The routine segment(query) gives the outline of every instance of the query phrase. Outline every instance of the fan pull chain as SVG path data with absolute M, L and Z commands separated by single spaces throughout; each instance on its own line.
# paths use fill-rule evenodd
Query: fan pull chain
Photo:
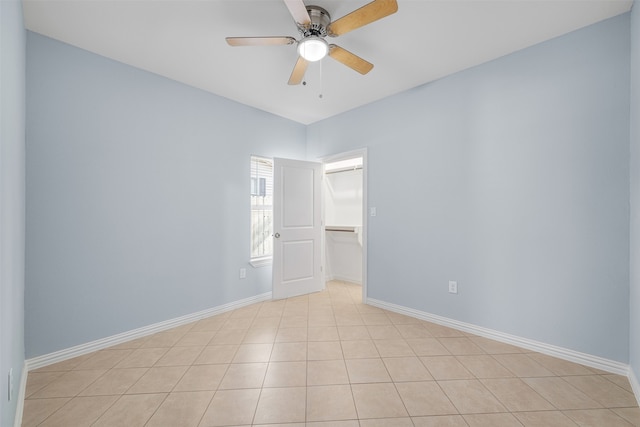
M 323 97 L 323 80 L 322 65 L 323 61 L 319 61 L 320 63 L 320 89 L 319 98 L 322 99 Z

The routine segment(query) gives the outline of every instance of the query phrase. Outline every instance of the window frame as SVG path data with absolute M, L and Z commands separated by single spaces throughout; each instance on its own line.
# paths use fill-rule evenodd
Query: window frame
M 273 159 L 268 157 L 256 155 L 251 155 L 250 158 L 250 255 L 249 263 L 252 267 L 257 268 L 272 265 L 273 259 L 273 238 L 271 232 L 271 249 L 269 254 L 254 255 L 254 245 L 258 244 L 254 238 L 255 234 L 254 227 L 261 227 L 254 224 L 254 213 L 267 211 L 271 213 L 271 222 L 267 227 L 263 227 L 263 233 L 268 230 L 273 231 Z M 263 162 L 268 164 L 271 172 L 271 176 L 264 176 L 264 167 L 259 167 L 258 162 Z M 254 197 L 262 197 L 263 204 L 266 199 L 270 198 L 271 204 L 265 204 L 261 209 L 259 204 L 255 203 Z

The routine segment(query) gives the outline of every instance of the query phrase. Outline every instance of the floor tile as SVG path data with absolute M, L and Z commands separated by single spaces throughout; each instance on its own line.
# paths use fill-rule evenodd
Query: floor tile
M 242 390 L 220 390 L 216 392 L 201 420 L 200 427 L 204 427 L 246 425 L 250 425 L 253 420 L 257 404 L 260 394 L 261 389 L 246 389 Z
M 360 420 L 360 427 L 413 427 L 414 425 L 411 418 L 405 417 L 395 418 L 369 419 Z
M 227 364 L 231 363 L 240 345 L 232 344 L 225 345 L 214 345 L 205 347 L 192 364 L 198 365 L 199 364 Z
M 612 411 L 629 422 L 636 427 L 640 427 L 640 408 L 636 407 L 629 408 L 613 408 Z
M 361 315 L 365 325 L 373 326 L 382 325 L 388 325 L 393 324 L 385 312 L 381 312 L 379 313 L 365 313 Z
M 470 372 L 460 363 L 456 357 L 452 356 L 433 356 L 429 357 L 420 357 L 420 359 L 424 365 L 428 370 L 435 380 L 471 379 L 475 376 Z
M 303 361 L 307 360 L 307 341 L 302 342 L 295 342 L 289 343 L 285 342 L 281 343 L 274 343 L 272 351 L 270 361 L 274 362 L 283 361 Z
M 575 427 L 578 425 L 560 411 L 539 411 L 537 412 L 518 412 L 513 415 L 526 427 Z
M 377 350 L 381 357 L 394 357 L 415 356 L 415 354 L 411 348 L 404 339 L 386 339 L 384 340 L 374 340 Z
M 338 341 L 339 337 L 337 327 L 333 326 L 327 326 L 323 327 L 308 327 L 308 341 Z
M 160 348 L 147 348 L 137 349 L 119 362 L 115 367 L 118 368 L 132 368 L 151 367 L 163 356 L 169 351 L 169 347 L 162 347 Z
M 133 352 L 133 350 L 128 349 L 126 350 L 104 350 L 96 352 L 93 356 L 86 360 L 76 367 L 73 370 L 98 369 L 109 369 L 113 367 Z
M 96 380 L 108 371 L 105 369 L 96 369 L 94 370 L 88 370 L 70 371 L 65 373 L 40 390 L 34 393 L 31 397 L 34 398 L 71 397 L 76 396 Z
M 461 337 L 465 336 L 463 332 L 444 326 L 429 322 L 426 322 L 422 325 L 430 332 L 433 337 Z
M 463 355 L 461 356 L 457 356 L 458 361 L 477 378 L 505 378 L 514 377 L 513 373 L 504 367 L 495 359 L 491 356 L 487 355 Z
M 444 338 L 439 338 L 440 343 L 453 355 L 468 355 L 485 354 L 485 352 L 470 339 L 466 337 L 446 337 Z
M 432 337 L 429 331 L 421 324 L 395 324 L 396 328 L 402 337 L 406 339 L 410 339 L 427 338 Z
M 298 361 L 296 362 L 273 362 L 269 363 L 266 374 L 263 387 L 303 387 L 307 385 L 307 362 L 303 361 Z
M 521 427 L 521 423 L 510 413 L 502 413 L 498 414 L 480 414 L 464 415 L 463 417 L 470 427 Z
M 127 392 L 127 394 L 154 393 L 169 393 L 182 377 L 189 367 L 185 366 L 176 366 L 174 367 L 158 367 L 150 368 Z
M 346 359 L 371 358 L 376 358 L 380 356 L 377 349 L 372 340 L 356 340 L 352 341 L 341 341 L 344 357 Z
M 334 427 L 361 427 L 362 425 L 356 420 L 350 420 L 346 421 L 324 421 L 308 422 L 305 424 L 288 424 L 284 425 L 276 426 L 275 427 Z M 275 425 L 271 425 L 268 427 L 273 427 Z
M 549 402 L 536 392 L 519 378 L 509 378 L 507 379 L 486 379 L 481 381 L 487 389 L 489 389 L 508 410 L 516 412 L 527 411 L 543 411 L 556 409 Z
M 611 410 L 607 409 L 590 409 L 586 410 L 575 410 L 563 411 L 565 414 L 582 427 L 600 427 L 604 426 L 611 427 L 630 427 L 631 424 Z
M 562 410 L 567 409 L 583 409 L 600 408 L 601 405 L 559 377 L 545 377 L 541 378 L 523 378 L 522 380 L 557 408 Z
M 428 356 L 451 355 L 450 351 L 445 347 L 442 344 L 438 339 L 434 338 L 414 338 L 406 340 L 409 345 L 417 356 Z
M 254 424 L 283 423 L 301 422 L 305 421 L 306 411 L 306 387 L 290 387 L 288 388 L 264 388 L 261 393 L 258 403 L 254 420 Z
M 124 395 L 119 398 L 117 402 L 106 411 L 97 421 L 92 427 L 111 427 L 115 426 L 132 427 L 143 427 L 168 395 L 166 394 L 141 394 L 139 395 Z
M 228 368 L 228 365 L 218 364 L 212 365 L 194 365 L 189 368 L 177 384 L 173 390 L 174 392 L 185 391 L 215 391 L 218 387 Z
M 214 394 L 212 391 L 200 391 L 196 392 L 179 392 L 169 394 L 144 427 L 164 427 L 168 426 L 175 427 L 197 427 Z
M 438 383 L 461 414 L 485 413 L 506 412 L 508 411 L 479 380 L 453 380 L 449 381 L 439 381 Z
M 383 358 L 383 361 L 391 377 L 394 382 L 419 381 L 426 381 L 434 379 L 422 363 L 417 357 L 399 357 L 395 358 Z
M 412 420 L 415 427 L 468 427 L 468 425 L 464 419 L 461 415 L 448 415 L 444 416 L 413 417 Z
M 342 314 L 336 313 L 335 317 L 337 326 L 364 326 L 364 322 L 360 314 L 356 312 L 357 313 Z
M 190 331 L 185 334 L 176 344 L 176 346 L 206 346 L 216 333 L 213 331 Z
M 640 411 L 627 378 L 404 315 L 362 304 L 361 286 L 331 280 L 323 292 L 276 301 L 261 302 L 30 371 L 27 376 L 22 426 L 166 426 L 360 427 L 511 426 L 540 427 L 640 425 Z
M 79 394 L 82 396 L 113 395 L 118 395 L 123 394 L 147 372 L 148 368 L 129 368 L 125 369 L 111 369 L 86 388 Z
M 554 374 L 526 354 L 501 354 L 493 356 L 497 361 L 516 375 L 520 377 L 536 377 L 553 376 Z
M 72 399 L 70 398 L 49 398 L 45 399 L 26 399 L 24 402 L 23 416 L 22 423 L 22 427 L 34 427 L 38 425 L 48 417 L 59 409 Z
M 142 346 L 142 348 L 151 348 L 170 347 L 174 346 L 182 337 L 184 335 L 180 333 L 176 333 L 172 331 L 166 332 L 160 332 L 149 336 Z
M 363 419 L 372 418 L 386 418 L 407 417 L 408 414 L 402 401 L 393 383 L 374 383 L 372 384 L 356 384 L 352 385 L 352 390 L 357 412 L 359 418 Z
M 611 408 L 618 407 L 631 407 L 637 405 L 634 394 L 622 388 L 599 375 L 590 375 L 586 376 L 573 376 L 563 377 L 563 379 L 585 394 L 599 403 L 603 406 Z
M 375 359 L 357 359 L 345 360 L 346 366 L 350 381 L 352 384 L 361 383 L 391 382 L 391 378 L 381 358 L 377 358 Z
M 325 361 L 309 361 L 307 364 L 307 386 L 322 385 L 328 385 L 349 384 L 349 379 L 344 360 L 329 360 Z
M 261 344 L 244 344 L 240 345 L 237 351 L 233 360 L 233 363 L 244 363 L 267 362 L 270 360 L 271 353 L 273 346 L 272 344 L 267 344 L 263 343 Z
M 228 329 L 224 330 L 220 329 L 208 343 L 209 346 L 216 345 L 242 344 L 246 331 L 242 330 Z
M 331 341 L 327 342 L 308 342 L 307 347 L 307 356 L 308 360 L 331 360 L 342 359 L 343 357 L 342 349 L 339 341 Z
M 25 392 L 26 399 L 36 392 L 40 390 L 49 384 L 54 380 L 64 374 L 62 372 L 29 372 L 27 378 L 27 382 Z
M 39 425 L 43 427 L 70 427 L 68 426 L 80 427 L 91 426 L 118 398 L 118 396 L 91 396 L 87 397 L 78 397 L 73 399 L 66 404 Z
M 357 416 L 350 385 L 329 385 L 327 386 L 315 386 L 307 388 L 307 393 L 306 416 L 307 421 L 349 420 L 357 419 Z
M 202 352 L 204 348 L 203 346 L 189 346 L 187 347 L 173 347 L 158 360 L 154 366 L 156 367 L 163 366 L 188 366 L 192 364 Z
M 546 355 L 538 353 L 528 353 L 529 357 L 554 374 L 559 376 L 580 375 L 589 375 L 593 372 L 588 368 L 579 364 L 570 362 Z
M 396 327 L 392 325 L 369 325 L 365 327 L 371 339 L 401 339 L 402 336 Z
M 475 336 L 470 338 L 474 344 L 475 344 L 483 350 L 488 354 L 505 354 L 522 353 L 525 351 L 523 349 L 515 346 L 497 341 L 483 337 Z
M 266 363 L 244 363 L 242 364 L 233 364 L 229 366 L 226 373 L 218 387 L 220 389 L 262 388 L 268 364 Z
M 297 327 L 293 328 L 283 328 L 279 329 L 275 338 L 275 343 L 288 342 L 298 342 L 307 341 L 307 327 L 302 328 Z
M 357 325 L 353 326 L 337 326 L 339 336 L 341 340 L 367 340 L 371 339 L 371 337 L 366 326 Z
M 633 393 L 633 390 L 628 378 L 626 376 L 613 374 L 608 374 L 604 375 L 600 375 L 604 378 L 617 385 L 625 390 Z
M 435 381 L 425 381 L 423 382 L 413 382 L 397 383 L 396 387 L 410 416 L 444 415 L 457 414 L 458 411 Z

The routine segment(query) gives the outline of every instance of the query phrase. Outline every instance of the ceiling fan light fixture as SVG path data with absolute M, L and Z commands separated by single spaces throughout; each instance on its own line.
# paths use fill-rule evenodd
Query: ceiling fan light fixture
M 311 62 L 315 62 L 320 60 L 328 54 L 329 48 L 328 44 L 323 38 L 315 36 L 309 36 L 300 41 L 298 45 L 298 54 L 307 61 Z

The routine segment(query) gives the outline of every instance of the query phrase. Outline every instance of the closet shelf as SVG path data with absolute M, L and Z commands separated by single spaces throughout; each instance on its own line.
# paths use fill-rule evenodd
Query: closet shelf
M 325 226 L 325 230 L 328 231 L 347 232 L 356 232 L 357 227 L 353 226 Z

